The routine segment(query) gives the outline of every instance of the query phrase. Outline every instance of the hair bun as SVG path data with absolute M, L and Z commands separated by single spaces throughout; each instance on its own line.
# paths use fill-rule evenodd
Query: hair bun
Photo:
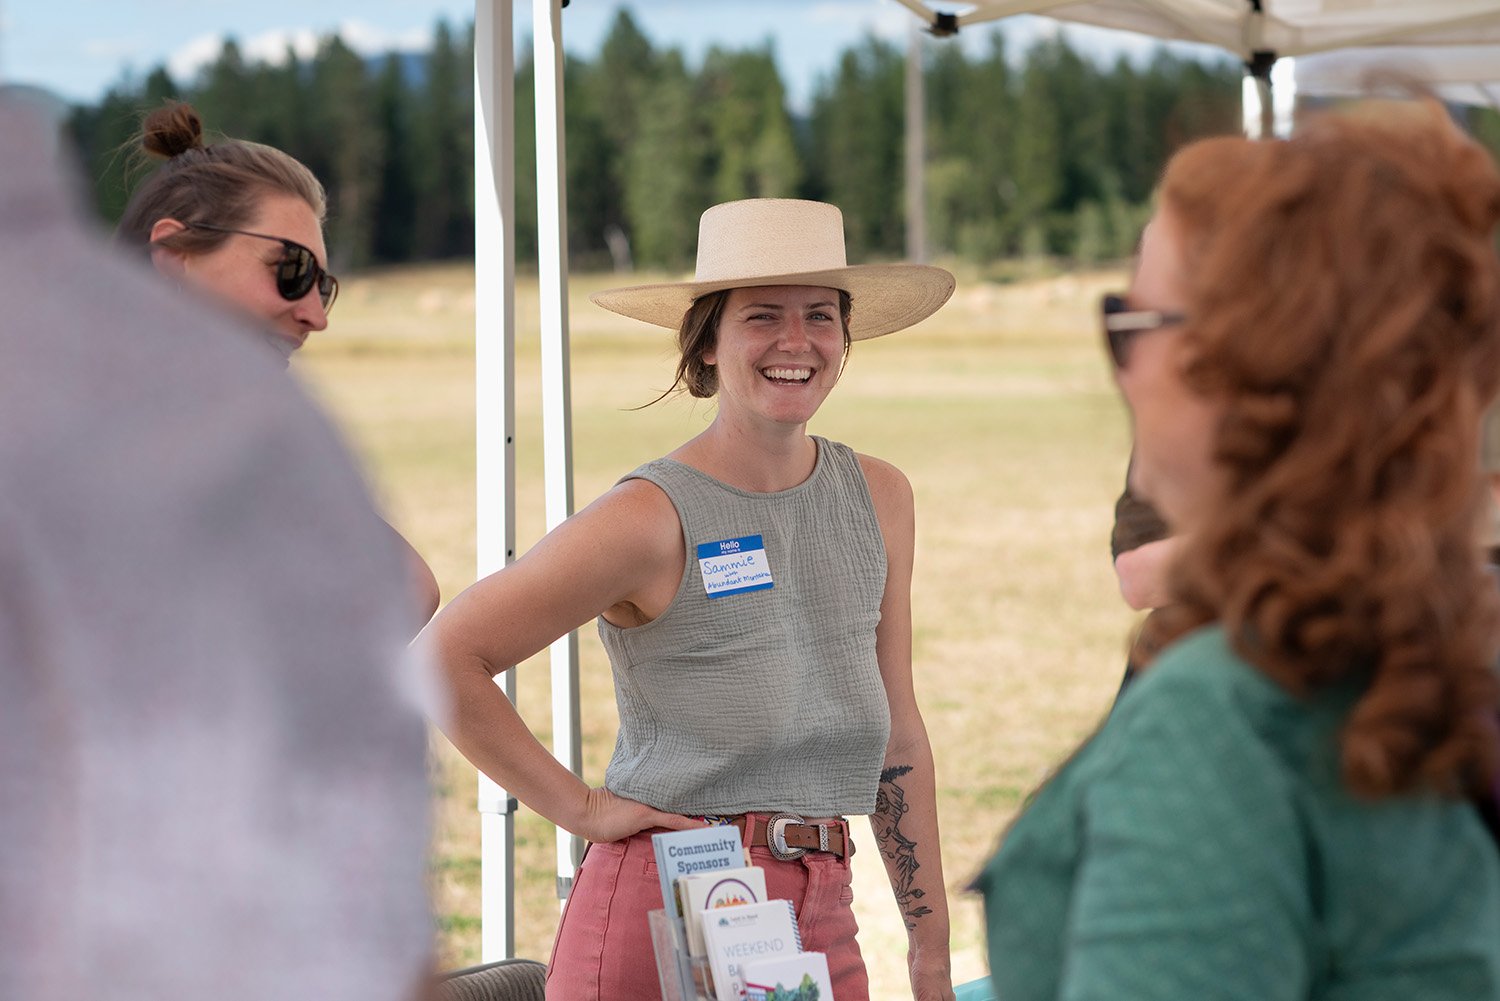
M 148 153 L 165 158 L 175 157 L 190 150 L 203 148 L 203 130 L 201 118 L 191 105 L 182 102 L 168 101 L 161 107 L 149 113 L 143 123 L 142 145 Z

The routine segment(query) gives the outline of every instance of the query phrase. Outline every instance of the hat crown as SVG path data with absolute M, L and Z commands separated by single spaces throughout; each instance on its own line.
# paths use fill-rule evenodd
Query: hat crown
M 714 205 L 703 213 L 700 220 L 695 281 L 716 282 L 841 269 L 847 266 L 841 210 L 832 204 L 798 199 L 747 199 Z

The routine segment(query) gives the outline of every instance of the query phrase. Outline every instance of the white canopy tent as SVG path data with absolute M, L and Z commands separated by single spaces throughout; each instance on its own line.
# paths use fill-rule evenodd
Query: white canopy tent
M 1500 45 L 1500 0 L 984 0 L 963 5 L 960 13 L 935 9 L 920 0 L 868 0 L 900 3 L 924 21 L 935 36 L 951 35 L 969 26 L 1023 13 L 1217 46 L 1243 59 L 1265 97 L 1276 60 L 1351 47 L 1376 47 L 1372 59 L 1383 60 L 1395 46 L 1441 47 L 1445 55 L 1429 62 L 1432 83 L 1491 84 L 1500 71 L 1494 60 L 1470 62 L 1462 54 L 1474 46 Z M 490 574 L 515 558 L 514 479 L 514 111 L 513 0 L 475 0 L 476 305 L 478 574 Z M 573 513 L 562 72 L 562 10 L 568 0 L 532 0 L 536 81 L 538 212 L 546 510 L 548 530 Z M 479 806 L 482 817 L 482 956 L 485 962 L 514 954 L 513 819 L 517 804 L 507 793 L 481 776 Z M 554 753 L 576 773 L 580 773 L 577 637 L 570 634 L 552 647 Z M 581 847 L 577 839 L 557 831 L 558 893 L 567 896 Z M 1476 66 L 1471 80 L 1444 74 L 1462 66 Z M 500 682 L 514 699 L 512 672 Z
M 1207 43 L 1237 55 L 1248 63 L 1261 51 L 1288 58 L 1355 46 L 1416 45 L 1470 45 L 1500 40 L 1500 4 L 1492 0 L 1082 0 L 977 0 L 963 5 L 965 13 L 942 14 L 921 0 L 897 0 L 931 22 L 938 34 L 1019 14 L 1039 14 L 1062 21 L 1130 31 L 1155 37 Z
M 1447 98 L 1472 102 L 1475 87 L 1499 77 L 1492 49 L 1486 59 L 1485 46 L 1500 46 L 1500 3 L 1495 0 L 1081 0 L 974 0 L 960 13 L 942 13 L 923 0 L 895 0 L 929 22 L 934 35 L 954 34 L 966 27 L 1021 14 L 1043 15 L 1061 21 L 1134 32 L 1154 37 L 1213 45 L 1237 56 L 1246 65 L 1245 125 L 1249 134 L 1280 133 L 1290 121 L 1292 77 L 1278 71 L 1273 82 L 1284 91 L 1272 116 L 1273 67 L 1277 61 L 1359 47 L 1367 52 L 1363 59 L 1319 60 L 1295 85 L 1306 92 L 1328 95 L 1357 93 L 1366 72 L 1389 59 L 1394 48 L 1428 47 L 1442 57 L 1407 59 L 1415 77 L 1435 85 L 1450 84 L 1454 89 L 1440 88 Z M 1460 63 L 1448 59 L 1449 50 L 1467 50 Z
M 1296 60 L 1296 87 L 1304 93 L 1330 97 L 1356 96 L 1365 92 L 1372 72 L 1395 71 L 1405 76 L 1431 84 L 1442 98 L 1453 103 L 1500 108 L 1500 44 L 1470 45 L 1403 49 L 1394 53 L 1391 49 L 1365 48 L 1326 52 Z

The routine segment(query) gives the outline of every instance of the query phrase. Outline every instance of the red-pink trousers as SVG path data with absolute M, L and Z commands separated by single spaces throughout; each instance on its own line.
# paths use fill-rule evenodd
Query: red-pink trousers
M 546 1001 L 620 1001 L 661 996 L 647 914 L 664 906 L 650 836 L 657 831 L 645 831 L 619 842 L 590 844 L 564 910 L 547 973 Z M 868 1001 L 868 978 L 856 938 L 857 926 L 852 909 L 852 876 L 849 859 L 812 851 L 793 861 L 776 860 L 766 847 L 751 847 L 751 863 L 766 870 L 767 898 L 793 901 L 804 950 L 827 954 L 834 997 L 841 1001 Z

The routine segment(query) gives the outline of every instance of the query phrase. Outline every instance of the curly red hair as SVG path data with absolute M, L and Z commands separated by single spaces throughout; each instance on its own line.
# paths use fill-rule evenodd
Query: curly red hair
M 1500 216 L 1500 175 L 1488 154 L 1458 131 L 1434 101 L 1367 105 L 1358 113 L 1329 115 L 1289 141 L 1207 140 L 1183 149 L 1167 166 L 1159 206 L 1176 222 L 1188 266 L 1189 383 L 1225 406 L 1214 437 L 1214 462 L 1224 471 L 1224 493 L 1186 544 L 1173 573 L 1174 606 L 1157 619 L 1152 646 L 1199 624 L 1219 621 L 1241 655 L 1291 691 L 1303 693 L 1348 678 L 1366 685 L 1343 728 L 1341 748 L 1344 783 L 1357 794 L 1375 797 L 1424 788 L 1456 793 L 1492 780 L 1497 769 L 1497 654 L 1500 593 L 1481 562 L 1478 436 L 1482 412 L 1500 384 L 1500 267 L 1494 236 Z

